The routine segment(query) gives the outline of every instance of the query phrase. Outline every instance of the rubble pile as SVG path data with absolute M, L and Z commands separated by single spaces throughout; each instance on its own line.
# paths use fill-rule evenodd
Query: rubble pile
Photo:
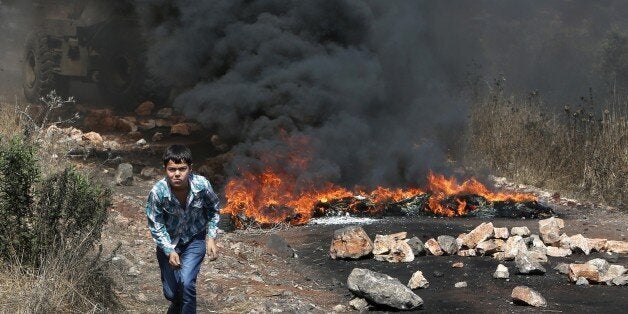
M 563 232 L 564 222 L 561 218 L 553 217 L 539 221 L 538 235 L 533 233 L 526 227 L 514 227 L 510 229 L 503 227 L 496 227 L 490 222 L 482 223 L 469 232 L 457 236 L 441 235 L 423 242 L 416 237 L 407 239 L 407 232 L 401 232 L 385 235 L 377 234 L 372 242 L 361 227 L 351 226 L 336 231 L 330 249 L 331 258 L 359 259 L 371 257 L 378 261 L 394 263 L 404 263 L 411 262 L 423 255 L 468 257 L 473 256 L 490 256 L 499 263 L 492 277 L 499 279 L 509 279 L 511 270 L 503 263 L 513 262 L 516 274 L 542 276 L 548 271 L 543 265 L 549 263 L 549 257 L 563 257 L 574 254 L 588 255 L 592 252 L 604 253 L 603 258 L 596 258 L 583 263 L 558 264 L 554 269 L 564 274 L 569 281 L 578 285 L 601 284 L 623 286 L 628 285 L 628 270 L 625 266 L 611 263 L 617 260 L 618 255 L 628 253 L 628 241 L 623 241 L 595 238 L 586 238 L 582 234 L 568 235 Z M 526 304 L 534 306 L 546 306 L 546 300 L 536 291 L 526 286 L 518 286 L 512 292 L 513 304 Z M 411 290 L 429 288 L 429 283 L 421 270 L 416 270 L 406 286 Z M 350 289 L 359 298 L 363 298 L 372 305 L 383 305 L 401 310 L 408 308 L 382 302 L 361 290 Z M 467 282 L 457 282 L 455 288 L 467 287 Z M 464 267 L 464 262 L 452 263 L 452 267 Z M 348 231 L 360 237 L 346 237 Z M 370 278 L 379 278 L 387 275 L 379 274 Z M 352 301 L 358 305 L 364 302 Z

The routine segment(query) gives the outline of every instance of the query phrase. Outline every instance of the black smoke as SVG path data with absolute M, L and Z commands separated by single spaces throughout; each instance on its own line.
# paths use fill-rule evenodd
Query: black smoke
M 138 9 L 153 42 L 147 63 L 154 74 L 181 91 L 173 105 L 187 116 L 196 119 L 232 145 L 233 161 L 229 168 L 232 175 L 271 167 L 292 173 L 303 183 L 331 181 L 352 185 L 401 185 L 419 183 L 429 169 L 440 172 L 449 171 L 448 157 L 463 150 L 465 124 L 470 92 L 489 87 L 493 78 L 503 74 L 510 86 L 521 91 L 538 90 L 557 103 L 574 99 L 592 87 L 602 90 L 600 73 L 596 73 L 601 42 L 612 29 L 625 28 L 626 5 L 619 1 L 589 2 L 585 1 L 384 1 L 336 0 L 180 1 L 137 1 Z M 311 159 L 305 169 L 291 166 L 302 157 Z

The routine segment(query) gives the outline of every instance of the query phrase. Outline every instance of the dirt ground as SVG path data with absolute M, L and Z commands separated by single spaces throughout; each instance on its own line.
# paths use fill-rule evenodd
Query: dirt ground
M 560 262 L 584 262 L 599 256 L 599 252 L 589 255 L 577 254 L 564 258 L 552 258 L 543 266 L 549 271 L 543 276 L 516 275 L 514 262 L 505 262 L 511 273 L 509 281 L 493 279 L 492 274 L 498 262 L 488 257 L 428 256 L 417 257 L 414 262 L 398 264 L 379 262 L 369 258 L 357 260 L 332 260 L 328 253 L 333 231 L 345 225 L 310 225 L 294 227 L 284 226 L 269 229 L 239 230 L 219 233 L 220 257 L 215 261 L 205 261 L 198 282 L 199 313 L 288 312 L 327 313 L 343 309 L 351 312 L 348 302 L 353 298 L 346 286 L 347 277 L 354 267 L 365 268 L 388 274 L 406 284 L 413 272 L 422 270 L 430 282 L 429 288 L 414 291 L 426 302 L 421 312 L 454 312 L 458 311 L 491 313 L 540 311 L 536 308 L 513 305 L 509 296 L 513 286 L 526 285 L 540 292 L 548 300 L 548 307 L 542 311 L 561 312 L 621 312 L 628 304 L 628 287 L 599 285 L 579 286 L 569 282 L 566 276 L 551 269 Z M 114 197 L 110 218 L 103 235 L 104 243 L 109 252 L 120 245 L 114 256 L 114 274 L 120 299 L 127 311 L 149 313 L 166 311 L 167 302 L 162 296 L 160 278 L 152 241 L 146 225 L 143 209 L 147 193 L 157 178 L 146 179 L 137 175 L 133 186 L 112 186 Z M 569 236 L 580 233 L 587 237 L 626 240 L 628 233 L 628 216 L 625 211 L 593 205 L 566 204 L 564 200 L 549 199 L 544 199 L 566 223 L 564 230 Z M 460 233 L 469 231 L 487 219 L 470 218 L 417 217 L 411 218 L 389 217 L 362 226 L 373 240 L 375 235 L 407 231 L 408 237 L 417 236 L 423 241 L 441 235 L 456 236 Z M 136 151 L 126 156 L 138 173 L 142 166 L 158 167 L 162 147 L 156 146 L 149 150 Z M 92 169 L 94 175 L 104 182 L 112 182 L 116 166 L 93 161 L 80 163 L 85 167 Z M 296 253 L 294 257 L 276 253 L 266 247 L 270 235 L 277 235 L 284 239 Z M 538 233 L 538 221 L 531 219 L 502 219 L 490 219 L 496 227 L 527 226 L 534 233 Z M 628 258 L 624 253 L 616 263 L 628 266 Z M 468 282 L 467 288 L 454 288 L 454 284 L 460 281 Z M 458 261 L 464 262 L 464 268 L 452 268 L 451 264 Z

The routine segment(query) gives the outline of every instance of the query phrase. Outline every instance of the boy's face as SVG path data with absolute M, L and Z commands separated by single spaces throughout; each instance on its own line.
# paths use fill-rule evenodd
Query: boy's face
M 165 170 L 169 181 L 173 189 L 180 189 L 187 188 L 189 175 L 191 171 L 191 166 L 184 162 L 180 163 L 176 163 L 170 159 L 165 166 Z

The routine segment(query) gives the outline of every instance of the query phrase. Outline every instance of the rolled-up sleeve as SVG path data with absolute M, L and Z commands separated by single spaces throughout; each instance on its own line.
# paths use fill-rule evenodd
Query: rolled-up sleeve
M 148 226 L 153 239 L 159 248 L 163 250 L 166 255 L 170 254 L 174 250 L 175 246 L 171 242 L 171 238 L 168 232 L 165 224 L 164 211 L 163 207 L 160 203 L 155 191 L 151 191 L 148 197 L 145 210 L 148 222 Z
M 219 211 L 220 201 L 218 197 L 211 186 L 210 184 L 206 190 L 207 208 L 208 221 L 207 226 L 207 238 L 215 238 L 217 233 L 219 218 L 220 220 Z

